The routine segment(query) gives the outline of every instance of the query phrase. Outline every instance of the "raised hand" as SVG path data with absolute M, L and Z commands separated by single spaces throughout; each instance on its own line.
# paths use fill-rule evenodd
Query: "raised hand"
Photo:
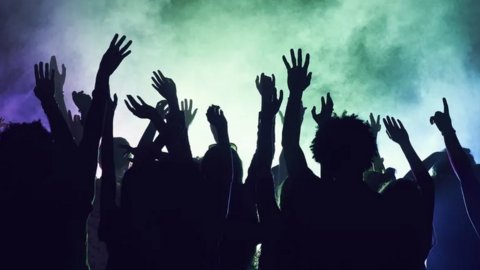
M 221 110 L 219 106 L 213 105 L 208 108 L 208 109 L 206 114 L 208 122 L 218 131 L 219 130 L 223 130 L 227 128 L 227 121 L 222 110 Z
M 54 74 L 49 68 L 49 64 L 45 64 L 45 71 L 43 62 L 38 63 L 40 64 L 34 66 L 34 71 L 35 75 L 36 85 L 34 89 L 34 93 L 39 100 L 42 101 L 54 98 L 55 90 L 55 85 Z
M 116 33 L 111 42 L 109 47 L 103 56 L 100 64 L 99 73 L 107 76 L 111 76 L 119 66 L 121 63 L 132 51 L 128 50 L 132 43 L 131 40 L 126 43 L 125 46 L 121 47 L 125 40 L 126 40 L 126 36 L 122 36 L 119 41 L 118 39 L 119 35 Z
M 437 111 L 434 116 L 430 117 L 430 122 L 432 125 L 435 124 L 442 134 L 453 131 L 453 128 L 449 112 L 449 107 L 446 99 L 444 98 L 443 97 L 444 112 L 441 112 Z
M 181 111 L 183 111 L 185 116 L 186 127 L 188 128 L 190 126 L 194 119 L 196 115 L 198 110 L 197 107 L 194 111 L 193 108 L 193 100 L 191 99 L 190 98 L 189 103 L 186 98 L 184 101 L 181 101 Z
M 374 171 L 381 173 L 384 173 L 385 171 L 384 160 L 385 159 L 378 156 L 375 156 L 373 159 L 373 167 Z
M 64 64 L 62 64 L 62 73 L 59 71 L 56 58 L 55 56 L 52 56 L 50 62 L 50 68 L 51 68 L 55 78 L 55 87 L 56 91 L 55 95 L 62 94 L 63 96 L 63 88 L 66 78 L 66 68 Z
M 153 84 L 152 83 L 153 88 L 157 90 L 161 96 L 165 98 L 168 102 L 170 102 L 176 99 L 177 99 L 177 93 L 176 86 L 173 80 L 170 78 L 165 77 L 162 72 L 159 70 L 155 72 L 153 72 L 154 76 L 155 77 L 151 77 Z
M 138 103 L 131 95 L 127 95 L 128 102 L 126 99 L 125 103 L 128 109 L 136 116 L 142 119 L 150 119 L 154 118 L 158 114 L 157 110 L 153 107 L 145 103 L 141 97 L 137 95 L 137 97 L 141 104 Z
M 82 124 L 80 115 L 73 115 L 72 117 L 72 113 L 69 109 L 68 111 L 68 118 L 67 116 L 68 125 L 76 141 L 80 141 L 83 134 L 83 126 Z
M 280 90 L 280 95 L 281 96 L 277 97 L 277 90 L 275 86 L 275 77 L 272 73 L 272 77 L 265 76 L 262 72 L 261 77 L 257 76 L 255 80 L 257 89 L 262 97 L 262 112 L 266 117 L 273 118 L 278 113 L 283 100 L 283 90 Z
M 108 100 L 107 98 L 107 106 L 106 108 L 109 113 L 112 114 L 115 112 L 118 102 L 118 98 L 116 94 L 114 94 L 113 99 L 113 100 L 109 98 Z
M 387 116 L 387 117 L 383 119 L 387 134 L 391 140 L 397 143 L 401 146 L 409 143 L 409 136 L 403 125 L 401 121 L 391 117 Z
M 376 121 L 373 114 L 374 113 L 370 113 L 370 117 L 369 115 L 370 121 L 367 120 L 366 122 L 370 125 L 370 131 L 376 138 L 378 133 L 381 130 L 380 115 L 378 115 Z
M 0 117 L 0 128 L 4 128 L 9 126 L 7 125 L 9 124 L 5 123 L 5 119 L 2 117 Z
M 290 92 L 301 93 L 309 86 L 312 78 L 312 73 L 308 71 L 310 56 L 307 52 L 306 56 L 305 63 L 303 63 L 303 59 L 302 50 L 298 48 L 298 57 L 296 57 L 293 48 L 290 50 L 292 66 L 288 61 L 284 55 L 282 58 L 284 63 L 287 69 L 288 75 L 288 85 Z
M 318 115 L 316 112 L 316 106 L 313 107 L 311 113 L 312 113 L 312 117 L 318 125 L 320 125 L 324 123 L 330 119 L 334 110 L 334 104 L 332 99 L 329 92 L 328 94 L 327 92 L 327 100 L 325 103 L 325 99 L 322 95 L 321 100 L 321 111 Z
M 168 107 L 168 102 L 166 100 L 162 100 L 157 103 L 156 108 L 157 111 L 162 118 L 165 119 L 166 115 L 167 115 L 169 110 L 168 111 L 167 105 Z
M 82 91 L 78 92 L 74 91 L 72 93 L 72 98 L 74 102 L 74 103 L 77 107 L 79 109 L 80 113 L 84 114 L 85 117 L 90 107 L 92 101 L 92 97 Z

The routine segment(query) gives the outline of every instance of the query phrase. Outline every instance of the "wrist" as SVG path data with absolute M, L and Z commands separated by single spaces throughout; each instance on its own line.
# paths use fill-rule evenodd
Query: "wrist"
M 303 94 L 303 92 L 290 92 L 289 99 L 290 100 L 299 100 L 301 101 Z
M 57 103 L 54 97 L 46 97 L 41 99 L 41 104 L 42 106 L 46 106 L 57 105 Z
M 451 128 L 449 128 L 445 130 L 441 131 L 443 136 L 445 137 L 449 137 L 456 136 L 456 132 L 453 128 L 452 126 Z

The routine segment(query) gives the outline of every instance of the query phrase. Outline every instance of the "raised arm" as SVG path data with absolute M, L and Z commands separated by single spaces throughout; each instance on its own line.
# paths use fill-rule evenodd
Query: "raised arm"
M 68 117 L 68 115 L 64 97 L 64 92 L 63 88 L 65 83 L 66 75 L 66 69 L 65 65 L 62 64 L 62 73 L 60 73 L 60 71 L 58 67 L 56 57 L 52 55 L 50 62 L 50 66 L 55 76 L 55 99 L 57 103 L 61 113 L 66 121 Z
M 222 181 L 221 191 L 217 194 L 221 194 L 222 198 L 220 200 L 221 205 L 226 207 L 225 212 L 225 217 L 228 217 L 231 193 L 234 177 L 233 179 L 234 172 L 232 152 L 233 151 L 231 147 L 229 138 L 228 129 L 228 124 L 223 112 L 219 106 L 212 105 L 208 109 L 206 114 L 208 122 L 217 129 L 218 137 L 218 146 L 221 152 L 222 158 L 222 164 L 218 164 L 218 173 L 221 174 L 218 179 L 224 179 L 227 181 Z
M 180 110 L 177 93 L 176 85 L 172 79 L 164 76 L 160 70 L 153 73 L 155 77 L 152 77 L 153 84 L 152 85 L 157 91 L 162 96 L 167 100 L 169 108 L 169 112 L 167 116 L 167 124 L 170 133 L 172 146 L 174 147 L 173 153 L 169 148 L 169 153 L 177 160 L 185 162 L 190 162 L 192 159 L 192 154 L 188 134 L 188 127 L 185 118 L 184 112 Z
M 427 169 L 415 151 L 409 139 L 408 134 L 400 120 L 387 116 L 383 121 L 388 135 L 391 140 L 399 144 L 408 161 L 416 181 L 422 192 L 422 196 L 426 207 L 425 212 L 431 225 L 433 224 L 434 204 L 434 197 L 435 193 L 434 188 L 434 183 Z
M 270 223 L 278 217 L 279 213 L 279 209 L 276 201 L 273 177 L 271 172 L 272 162 L 274 155 L 274 142 L 275 118 L 283 100 L 283 93 L 282 89 L 277 99 L 277 90 L 275 86 L 275 79 L 274 75 L 270 78 L 262 74 L 261 77 L 257 77 L 256 84 L 262 98 L 262 106 L 260 114 L 260 123 L 259 127 L 256 153 L 257 163 L 256 169 L 257 197 L 257 205 L 259 213 L 260 221 Z
M 141 148 L 149 145 L 154 141 L 155 135 L 157 131 L 153 122 L 151 121 L 150 121 L 139 142 L 137 146 L 137 148 Z M 156 108 L 161 117 L 164 118 L 168 111 L 167 107 L 168 103 L 166 100 L 162 100 L 157 103 Z
M 293 49 L 290 50 L 292 65 L 288 62 L 285 56 L 283 56 L 284 63 L 287 69 L 288 79 L 289 96 L 286 109 L 283 129 L 282 134 L 282 145 L 285 155 L 287 170 L 290 176 L 296 174 L 300 173 L 308 169 L 307 163 L 303 152 L 299 143 L 301 128 L 301 121 L 299 115 L 299 113 L 302 107 L 302 98 L 303 92 L 310 84 L 312 73 L 308 71 L 310 55 L 306 54 L 305 64 L 302 60 L 303 56 L 301 49 L 298 50 L 298 56 L 296 57 Z
M 380 117 L 380 115 L 378 115 L 376 121 L 373 113 L 370 113 L 370 117 L 369 115 L 370 120 L 366 123 L 370 125 L 370 131 L 376 139 L 377 139 L 379 131 L 381 130 Z M 383 164 L 384 159 L 381 156 L 377 148 L 377 152 L 372 164 L 372 169 L 375 171 L 383 174 L 385 171 L 384 162 Z
M 480 182 L 475 174 L 473 165 L 464 151 L 457 137 L 450 118 L 447 100 L 443 97 L 444 111 L 442 112 L 436 112 L 434 116 L 430 119 L 431 124 L 435 124 L 442 134 L 443 136 L 450 161 L 455 172 L 460 181 L 465 205 L 473 226 L 476 231 L 478 236 L 480 237 Z
M 80 179 L 79 188 L 87 200 L 92 200 L 94 192 L 94 182 L 97 166 L 98 148 L 104 125 L 104 119 L 107 102 L 110 98 L 109 80 L 111 76 L 119 66 L 124 59 L 132 52 L 127 50 L 133 42 L 129 41 L 123 48 L 122 45 L 127 38 L 123 35 L 119 40 L 117 33 L 112 40 L 109 47 L 103 56 L 99 67 L 96 79 L 95 88 L 92 94 L 93 99 L 85 124 L 83 137 L 79 147 L 80 151 L 80 157 L 82 165 L 80 171 L 81 176 Z
M 424 158 L 423 163 L 427 170 L 428 170 L 432 169 L 435 165 L 437 163 L 443 159 L 444 158 L 448 158 L 448 154 L 444 152 L 436 152 L 434 153 L 433 153 L 425 159 Z M 413 173 L 411 170 L 402 178 L 408 178 L 412 179 L 414 178 Z
M 55 75 L 50 68 L 49 64 L 45 64 L 45 71 L 44 68 L 43 62 L 38 63 L 40 64 L 34 66 L 36 85 L 34 90 L 35 96 L 39 99 L 50 124 L 51 132 L 56 146 L 63 151 L 68 151 L 72 154 L 76 147 L 76 146 L 67 124 L 55 100 Z
M 114 115 L 118 100 L 116 94 L 114 96 L 114 100 L 108 100 L 105 116 L 105 124 L 103 129 L 102 142 L 100 149 L 101 154 L 102 170 L 100 194 L 100 220 L 98 234 L 100 240 L 110 244 L 110 240 L 116 236 L 111 234 L 115 226 L 118 226 L 118 209 L 115 201 L 116 193 L 116 179 L 114 159 L 113 125 Z

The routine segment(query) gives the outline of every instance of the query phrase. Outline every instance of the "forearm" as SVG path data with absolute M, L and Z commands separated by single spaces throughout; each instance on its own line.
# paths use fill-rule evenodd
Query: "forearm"
M 152 143 L 155 137 L 156 131 L 157 131 L 153 122 L 151 121 L 150 121 L 141 138 L 137 146 L 138 147 L 140 147 L 148 145 Z
M 271 170 L 274 153 L 274 135 L 275 121 L 273 117 L 273 119 L 268 117 L 262 116 L 261 118 L 258 135 L 257 153 L 258 163 L 258 169 L 266 172 L 270 172 Z
M 63 87 L 60 87 L 60 89 L 56 89 L 55 99 L 58 105 L 60 111 L 65 120 L 67 120 L 69 116 L 68 115 L 68 111 L 65 103 L 63 91 Z
M 47 100 L 43 100 L 41 103 L 43 109 L 49 121 L 52 135 L 55 141 L 58 145 L 64 149 L 71 149 L 75 148 L 75 144 L 71 133 L 67 123 L 61 113 L 54 98 Z
M 415 179 L 418 183 L 419 186 L 423 189 L 433 190 L 433 181 L 430 176 L 427 169 L 417 154 L 410 142 L 401 145 L 402 150 L 405 155 L 410 166 Z
M 280 212 L 276 201 L 273 178 L 271 173 L 263 172 L 258 172 L 255 177 L 257 178 L 257 205 L 260 221 L 262 223 L 270 224 L 276 220 Z
M 189 145 L 188 129 L 186 128 L 185 117 L 183 112 L 179 110 L 171 112 L 167 115 L 167 127 L 170 134 L 171 146 L 174 147 L 171 154 L 177 159 L 187 162 L 192 160 L 192 154 L 190 144 Z
M 436 163 L 440 161 L 440 156 L 438 152 L 436 152 L 427 157 L 423 162 L 424 165 L 427 170 L 430 170 Z M 412 172 L 411 170 L 402 178 L 410 178 L 412 179 L 414 177 Z

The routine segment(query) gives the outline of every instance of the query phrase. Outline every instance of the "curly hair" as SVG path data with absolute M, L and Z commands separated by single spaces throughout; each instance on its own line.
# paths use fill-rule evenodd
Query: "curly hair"
M 329 169 L 334 174 L 344 170 L 348 170 L 353 173 L 362 173 L 371 167 L 373 159 L 377 152 L 377 147 L 376 140 L 370 131 L 370 127 L 367 123 L 360 119 L 354 114 L 348 115 L 345 110 L 341 116 L 334 114 L 330 120 L 317 129 L 316 135 L 310 147 L 313 155 L 314 160 Z

